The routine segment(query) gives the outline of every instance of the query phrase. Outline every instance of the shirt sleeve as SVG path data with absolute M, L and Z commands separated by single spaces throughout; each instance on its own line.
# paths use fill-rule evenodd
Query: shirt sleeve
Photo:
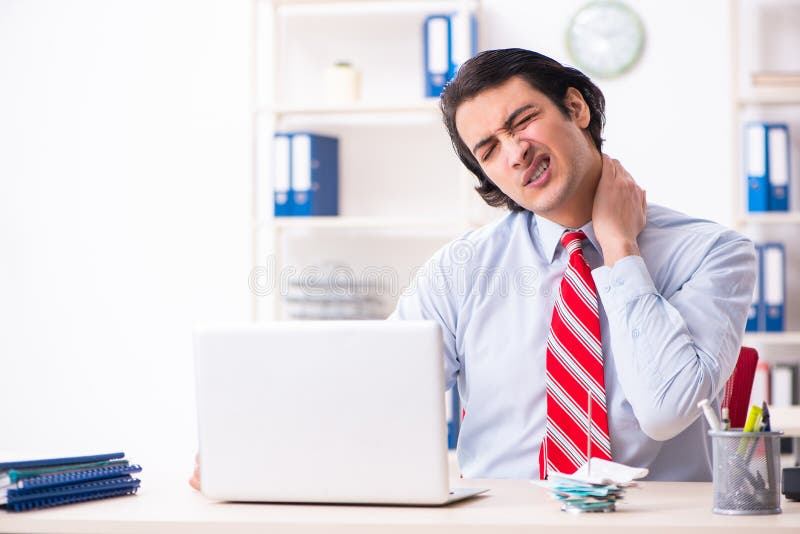
M 445 390 L 449 390 L 455 383 L 462 364 L 457 354 L 456 341 L 457 305 L 452 285 L 455 278 L 451 272 L 452 266 L 445 261 L 448 255 L 444 248 L 427 262 L 418 272 L 407 289 L 403 292 L 394 311 L 387 319 L 392 320 L 434 320 L 439 324 L 443 337 L 445 373 Z
M 702 259 L 692 276 L 668 299 L 659 294 L 641 256 L 630 256 L 617 261 L 612 268 L 605 266 L 593 270 L 593 276 L 608 319 L 612 347 L 619 381 L 643 432 L 653 439 L 661 441 L 674 437 L 690 425 L 698 416 L 697 402 L 705 398 L 714 399 L 720 393 L 736 364 L 748 311 L 752 300 L 755 281 L 756 258 L 753 243 L 736 233 L 731 239 L 719 238 Z

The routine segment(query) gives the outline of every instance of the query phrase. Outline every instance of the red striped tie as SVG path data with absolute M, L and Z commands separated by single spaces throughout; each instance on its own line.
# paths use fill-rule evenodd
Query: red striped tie
M 611 455 L 606 408 L 600 328 L 596 288 L 589 268 L 583 256 L 580 243 L 586 236 L 582 231 L 564 233 L 561 240 L 569 255 L 569 262 L 555 301 L 546 353 L 546 393 L 547 415 L 546 431 L 539 455 L 540 478 L 545 479 L 549 471 L 572 474 L 587 460 L 591 450 L 591 457 L 611 460 Z M 591 413 L 589 409 L 589 394 L 593 400 Z M 588 438 L 591 432 L 591 448 Z

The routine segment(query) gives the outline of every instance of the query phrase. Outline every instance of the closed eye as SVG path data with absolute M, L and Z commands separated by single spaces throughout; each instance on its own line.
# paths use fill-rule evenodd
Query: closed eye
M 493 152 L 496 145 L 497 144 L 493 144 L 489 146 L 489 148 L 483 154 L 481 161 L 484 162 L 488 160 Z
M 535 117 L 536 113 L 532 113 L 524 117 L 520 120 L 514 124 L 513 129 L 515 130 L 526 125 Z

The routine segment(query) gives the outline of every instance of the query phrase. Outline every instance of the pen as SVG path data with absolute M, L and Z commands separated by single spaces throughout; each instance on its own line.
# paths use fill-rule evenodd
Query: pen
M 771 430 L 770 416 L 767 403 L 764 400 L 762 404 L 761 424 L 760 431 L 763 432 L 770 432 Z
M 716 415 L 711 407 L 708 399 L 704 399 L 698 402 L 697 406 L 702 409 L 705 416 L 710 427 L 714 431 L 719 431 L 721 427 L 720 428 L 720 423 Z
M 721 423 L 722 429 L 723 431 L 727 431 L 730 430 L 729 408 L 725 407 L 723 407 L 721 411 L 722 415 L 722 419 Z

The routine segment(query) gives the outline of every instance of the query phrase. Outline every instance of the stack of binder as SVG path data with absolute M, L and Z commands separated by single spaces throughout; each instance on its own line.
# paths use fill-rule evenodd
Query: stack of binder
M 780 211 L 789 211 L 789 181 L 790 171 L 789 130 L 787 124 L 778 123 L 752 122 L 745 125 L 745 164 L 748 192 L 748 211 L 753 212 Z
M 746 325 L 746 331 L 752 332 L 759 331 L 783 331 L 785 327 L 785 274 L 786 264 L 784 243 L 769 242 L 755 245 L 759 261 L 758 275 L 753 298 Z
M 477 25 L 474 13 L 466 10 L 450 14 L 432 14 L 425 19 L 423 28 L 424 48 L 425 82 L 425 97 L 439 97 L 447 82 L 454 78 L 461 64 L 474 55 L 477 50 Z
M 0 462 L 0 505 L 5 506 L 8 511 L 17 512 L 125 495 L 135 494 L 140 486 L 140 480 L 132 477 L 132 473 L 141 472 L 141 467 L 126 460 L 122 452 L 72 457 Z
M 338 184 L 339 166 L 338 139 L 307 132 L 286 132 L 274 134 L 274 213 L 275 217 L 296 216 L 334 216 L 338 214 Z

